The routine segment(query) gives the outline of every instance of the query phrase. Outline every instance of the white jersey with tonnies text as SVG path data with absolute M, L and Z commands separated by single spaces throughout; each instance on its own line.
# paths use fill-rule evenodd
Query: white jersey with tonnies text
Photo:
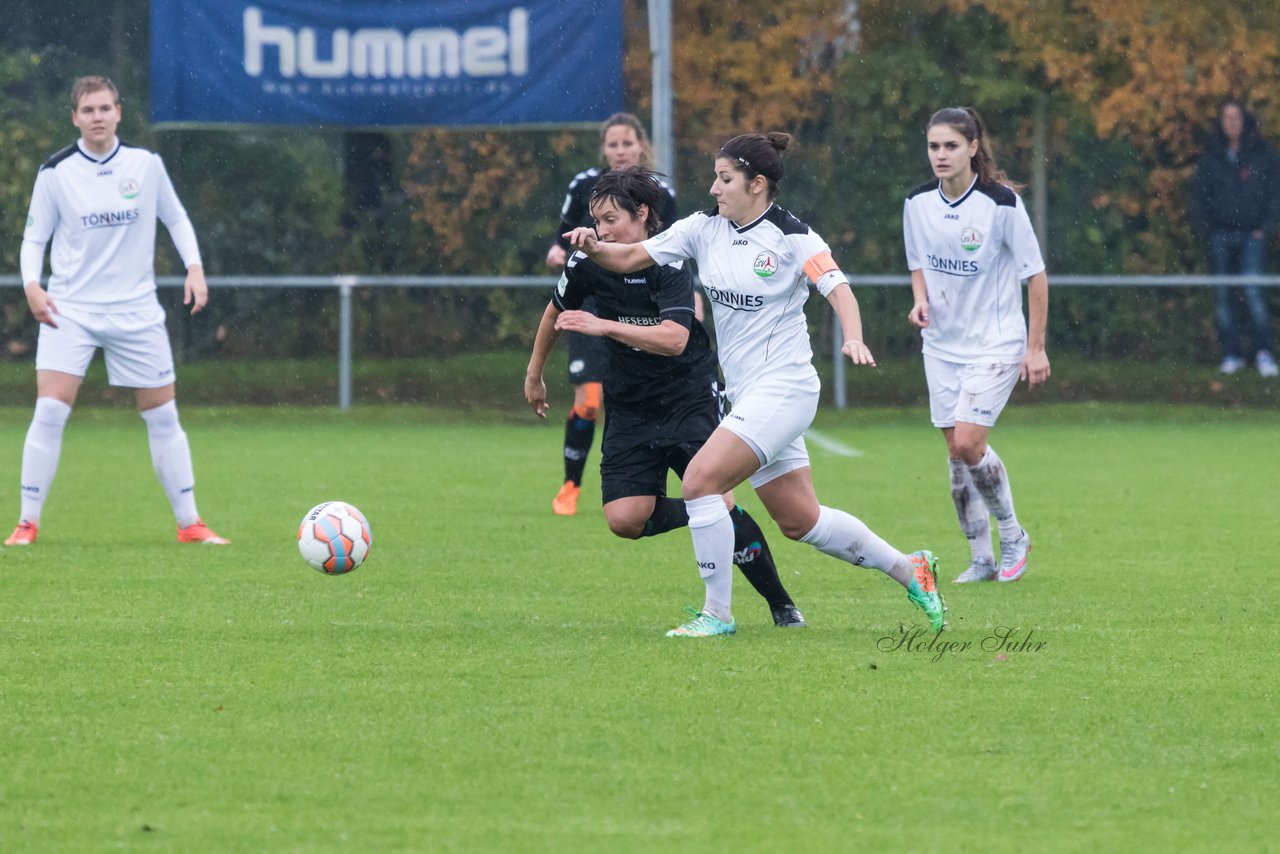
M 741 226 L 711 210 L 696 213 L 673 224 L 669 229 L 643 242 L 643 246 L 658 265 L 688 258 L 696 260 L 703 289 L 713 308 L 717 351 L 731 401 L 739 400 L 757 384 L 804 383 L 817 381 L 803 306 L 809 296 L 809 282 L 803 268 L 809 259 L 830 251 L 826 243 L 810 228 L 778 205 L 772 205 L 759 219 Z
M 37 175 L 23 240 L 44 245 L 52 239 L 48 292 L 57 305 L 89 311 L 113 313 L 140 310 L 155 304 L 154 255 L 157 217 L 171 229 L 188 218 L 159 155 L 145 149 L 121 143 L 101 160 L 88 155 L 77 142 L 47 160 Z
M 908 269 L 923 271 L 929 301 L 929 326 L 922 331 L 923 353 L 954 363 L 1020 363 L 1026 349 L 1027 326 L 1022 307 L 1022 281 L 1045 270 L 1040 249 L 1021 197 L 1006 185 L 979 186 L 976 180 L 958 200 L 947 200 L 937 179 L 910 192 L 904 206 L 904 237 Z

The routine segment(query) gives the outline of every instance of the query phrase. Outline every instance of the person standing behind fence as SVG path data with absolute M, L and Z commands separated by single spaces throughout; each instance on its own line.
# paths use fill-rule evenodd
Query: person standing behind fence
M 603 397 L 602 384 L 608 360 L 607 350 L 601 338 L 566 332 L 569 355 L 569 379 L 575 390 L 574 403 L 566 422 L 564 444 L 564 482 L 551 504 L 556 515 L 574 515 Z M 634 166 L 652 167 L 653 156 L 645 129 L 637 117 L 628 113 L 615 113 L 601 125 L 601 157 L 610 170 L 619 170 Z M 562 236 L 578 227 L 592 227 L 590 205 L 593 189 L 603 170 L 593 167 L 578 174 L 570 184 L 562 206 L 559 228 L 546 256 L 546 265 L 557 270 L 565 268 L 570 243 Z M 664 194 L 660 220 L 668 225 L 676 220 L 675 191 L 658 175 Z M 594 302 L 589 300 L 583 310 L 594 313 Z
M 1190 216 L 1194 229 L 1208 241 L 1211 269 L 1215 275 L 1262 275 L 1267 239 L 1280 220 L 1280 162 L 1261 136 L 1255 117 L 1237 100 L 1228 100 L 1220 108 L 1214 139 L 1199 161 L 1192 186 Z M 1249 313 L 1255 365 L 1263 377 L 1274 377 L 1280 372 L 1273 354 L 1273 335 L 1265 290 L 1258 285 L 1217 287 L 1215 312 L 1222 355 L 1221 373 L 1233 374 L 1246 365 L 1241 353 L 1234 301 L 1238 292 L 1242 294 Z
M 20 255 L 22 278 L 30 309 L 40 324 L 36 358 L 37 401 L 22 453 L 20 522 L 4 545 L 30 545 L 36 541 L 43 507 L 58 465 L 63 433 L 85 372 L 97 348 L 103 348 L 110 385 L 133 388 L 138 409 L 146 425 L 154 469 L 170 501 L 177 524 L 177 542 L 228 544 L 200 520 L 194 496 L 194 477 L 188 440 L 179 422 L 175 399 L 174 365 L 163 310 L 156 298 L 153 266 L 156 218 L 164 222 L 187 269 L 184 298 L 194 315 L 206 305 L 208 292 L 195 233 L 158 154 L 121 142 L 115 134 L 123 114 L 116 86 L 106 77 L 89 76 L 76 80 L 71 91 L 72 119 L 81 139 L 46 160 L 36 178 Z M 51 273 L 47 293 L 40 285 L 45 248 L 52 238 Z
M 1006 467 L 986 440 L 1020 377 L 1034 386 L 1048 379 L 1051 367 L 1044 347 L 1049 285 L 1039 245 L 1022 201 L 991 156 L 982 119 L 972 108 L 945 108 L 932 115 L 927 126 L 928 155 L 935 179 L 910 191 L 904 206 L 904 240 L 915 300 L 907 320 L 922 331 L 922 348 L 933 425 L 940 428 L 948 448 L 951 492 L 961 529 L 971 545 L 972 563 L 955 582 L 1016 581 L 1026 572 L 1030 538 L 1017 519 Z M 994 563 L 989 516 L 997 518 L 1001 553 L 999 567 Z M 1027 280 L 1030 329 L 1022 314 L 1021 280 Z

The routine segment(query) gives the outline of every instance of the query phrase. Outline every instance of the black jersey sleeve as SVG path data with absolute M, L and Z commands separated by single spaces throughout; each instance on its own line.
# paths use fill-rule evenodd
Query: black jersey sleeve
M 679 218 L 678 215 L 675 194 L 673 189 L 668 185 L 663 182 L 664 195 L 662 208 L 660 212 L 660 217 L 663 231 L 667 229 Z
M 567 252 L 572 247 L 562 235 L 576 228 L 593 225 L 594 221 L 591 216 L 589 206 L 591 193 L 598 178 L 598 170 L 592 169 L 580 173 L 569 185 L 562 207 L 559 227 L 554 241 Z
M 695 315 L 695 303 L 693 278 L 687 265 L 680 262 L 667 265 L 662 265 L 657 268 L 656 290 L 654 297 L 659 309 L 659 315 L 662 320 L 672 320 L 687 328 L 691 328 Z
M 552 295 L 552 303 L 561 311 L 582 309 L 584 302 L 591 293 L 591 277 L 586 269 L 591 263 L 586 255 L 580 252 L 574 252 L 570 257 Z

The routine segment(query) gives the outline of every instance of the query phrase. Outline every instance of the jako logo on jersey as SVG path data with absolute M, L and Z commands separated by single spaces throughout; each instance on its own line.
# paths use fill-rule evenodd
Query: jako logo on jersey
M 94 228 L 127 226 L 138 220 L 140 215 L 137 208 L 121 211 L 99 212 L 80 217 L 83 226 L 87 228 Z
M 955 275 L 968 276 L 977 275 L 979 271 L 979 266 L 977 262 L 965 259 L 944 258 L 930 254 L 926 256 L 931 269 L 940 272 Z
M 248 77 L 262 77 L 267 48 L 275 48 L 278 76 L 285 78 L 335 79 L 340 78 L 438 78 L 524 76 L 528 74 L 528 10 L 520 5 L 510 9 L 507 30 L 493 26 L 470 27 L 460 32 L 446 27 L 414 29 L 407 34 L 390 27 L 362 28 L 350 31 L 342 27 L 320 35 L 315 27 L 303 26 L 296 33 L 288 26 L 264 26 L 262 9 L 251 5 L 244 9 L 243 66 Z M 318 44 L 330 44 L 328 60 L 319 58 Z
M 749 241 L 745 239 L 734 239 L 731 244 L 733 246 L 744 246 L 749 245 Z
M 119 185 L 119 191 L 122 197 L 129 199 L 136 198 L 139 194 L 140 190 L 140 186 L 137 181 L 131 178 L 124 178 Z
M 778 264 L 776 257 L 771 252 L 765 251 L 757 255 L 753 264 L 753 270 L 757 276 L 764 278 L 770 277 L 777 272 Z
M 113 175 L 113 169 L 105 168 L 100 170 L 96 173 L 96 177 L 100 177 L 109 176 Z
M 983 242 L 983 236 L 980 230 L 975 227 L 969 226 L 962 228 L 960 238 L 960 245 L 967 251 L 972 252 L 978 250 L 981 246 Z
M 756 294 L 744 294 L 723 290 L 708 286 L 704 284 L 703 289 L 708 298 L 714 302 L 732 309 L 752 312 L 760 310 L 764 304 L 764 297 Z

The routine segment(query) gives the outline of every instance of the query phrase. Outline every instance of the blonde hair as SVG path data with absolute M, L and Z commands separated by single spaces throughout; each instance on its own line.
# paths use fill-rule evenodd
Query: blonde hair
M 631 128 L 636 135 L 637 139 L 641 146 L 641 160 L 640 165 L 650 169 L 654 167 L 654 154 L 652 146 L 644 127 L 639 118 L 632 114 L 624 112 L 619 112 L 612 115 L 603 122 L 600 129 L 600 135 L 602 150 L 607 133 L 610 128 L 619 126 Z
M 94 92 L 105 90 L 111 92 L 114 103 L 119 104 L 120 99 L 117 87 L 110 79 L 104 76 L 85 76 L 75 80 L 70 92 L 70 98 L 73 111 L 77 110 L 81 99 L 85 96 Z

